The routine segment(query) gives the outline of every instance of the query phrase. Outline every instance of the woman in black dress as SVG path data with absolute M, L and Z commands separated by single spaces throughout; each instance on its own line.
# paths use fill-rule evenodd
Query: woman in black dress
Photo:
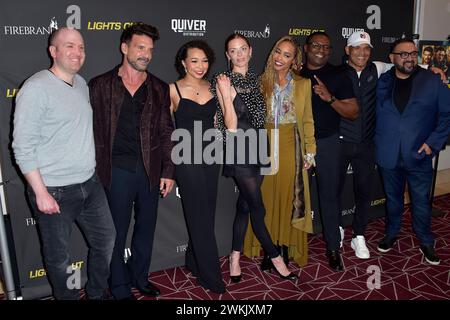
M 183 129 L 185 133 L 189 133 L 191 144 L 190 150 L 184 150 L 177 157 L 171 156 L 176 164 L 176 180 L 180 191 L 183 208 L 189 236 L 189 243 L 185 258 L 186 266 L 192 273 L 203 287 L 219 294 L 225 292 L 225 286 L 222 278 L 214 229 L 218 180 L 220 168 L 218 164 L 206 164 L 202 156 L 203 151 L 208 142 L 194 141 L 194 126 L 201 126 L 202 135 L 207 129 L 213 129 L 217 102 L 209 89 L 210 83 L 205 79 L 210 66 L 214 59 L 214 53 L 205 41 L 192 41 L 183 45 L 177 53 L 175 65 L 180 75 L 180 79 L 170 85 L 171 110 L 174 116 L 177 129 Z M 194 143 L 198 143 L 201 149 L 194 150 Z
M 237 34 L 232 34 L 227 38 L 225 47 L 231 70 L 214 77 L 211 90 L 217 95 L 219 104 L 217 111 L 218 129 L 223 132 L 226 143 L 226 153 L 231 152 L 230 141 L 231 137 L 239 139 L 253 130 L 258 138 L 261 133 L 258 129 L 264 129 L 266 110 L 264 99 L 261 93 L 257 76 L 249 67 L 249 61 L 253 52 L 248 40 L 244 36 Z M 231 157 L 226 157 L 226 162 L 224 166 L 224 176 L 233 177 L 239 190 L 239 196 L 236 207 L 236 214 L 233 229 L 232 251 L 229 258 L 230 266 L 230 277 L 233 282 L 239 282 L 241 278 L 241 271 L 239 263 L 240 255 L 243 246 L 245 234 L 248 226 L 249 214 L 254 233 L 264 249 L 268 254 L 275 268 L 282 279 L 297 280 L 297 276 L 290 272 L 273 243 L 264 222 L 265 210 L 260 189 L 263 178 L 261 174 L 261 161 L 251 162 L 252 156 L 259 155 L 262 145 L 246 142 L 244 152 L 240 152 L 234 149 L 234 163 L 228 163 Z

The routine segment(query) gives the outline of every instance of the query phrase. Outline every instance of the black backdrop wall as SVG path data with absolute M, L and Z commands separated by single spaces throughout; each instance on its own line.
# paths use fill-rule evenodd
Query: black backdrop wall
M 185 42 L 199 37 L 209 42 L 216 52 L 217 60 L 211 72 L 225 70 L 224 39 L 232 32 L 242 33 L 249 38 L 253 47 L 253 67 L 257 72 L 261 72 L 270 49 L 279 37 L 290 34 L 303 44 L 306 36 L 315 30 L 323 30 L 330 34 L 334 48 L 330 62 L 341 63 L 346 38 L 355 30 L 364 29 L 370 33 L 374 47 L 373 56 L 376 60 L 386 61 L 389 44 L 404 33 L 408 34 L 412 27 L 414 0 L 393 1 L 387 0 L 353 0 L 343 1 L 321 0 L 310 1 L 288 0 L 277 2 L 231 0 L 225 1 L 197 0 L 185 1 L 179 0 L 159 1 L 147 0 L 109 1 L 79 0 L 54 0 L 32 1 L 17 0 L 0 2 L 0 126 L 0 158 L 3 180 L 11 180 L 5 189 L 6 209 L 10 216 L 16 257 L 18 266 L 19 282 L 23 297 L 27 299 L 48 295 L 50 291 L 43 267 L 35 222 L 29 209 L 24 190 L 24 181 L 14 163 L 11 150 L 11 124 L 14 107 L 14 98 L 20 85 L 27 77 L 40 70 L 49 67 L 50 63 L 46 50 L 48 36 L 53 27 L 72 26 L 78 28 L 85 38 L 87 56 L 86 62 L 80 73 L 87 80 L 110 69 L 120 63 L 119 38 L 124 27 L 133 22 L 142 21 L 157 26 L 160 31 L 161 38 L 156 44 L 153 58 L 149 68 L 156 75 L 169 83 L 177 79 L 173 65 L 176 51 Z M 182 264 L 188 239 L 178 193 L 173 191 L 170 196 L 160 202 L 154 252 L 151 267 L 152 271 Z M 231 231 L 236 194 L 233 182 L 221 178 L 218 199 L 216 231 L 220 255 L 227 254 L 231 246 Z M 86 248 L 79 233 L 75 230 L 72 241 L 73 263 L 80 267 L 85 275 Z M 384 197 L 378 180 L 367 182 L 374 185 L 371 217 L 383 216 Z M 351 215 L 354 209 L 351 191 L 351 167 L 344 191 L 342 213 L 347 224 L 351 221 Z M 315 187 L 313 182 L 313 206 L 315 214 L 315 232 L 320 231 Z

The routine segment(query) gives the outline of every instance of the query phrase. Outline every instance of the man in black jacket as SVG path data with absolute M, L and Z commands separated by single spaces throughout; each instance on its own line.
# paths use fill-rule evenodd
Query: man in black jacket
M 348 59 L 343 67 L 353 84 L 353 90 L 358 101 L 359 109 L 358 117 L 354 120 L 341 119 L 340 132 L 340 138 L 342 154 L 340 172 L 342 176 L 340 180 L 343 184 L 349 163 L 352 165 L 355 197 L 355 211 L 352 224 L 353 234 L 351 245 L 359 259 L 370 259 L 370 253 L 366 245 L 364 235 L 368 220 L 368 212 L 370 205 L 371 185 L 375 164 L 375 157 L 373 140 L 375 125 L 375 97 L 377 80 L 383 64 L 378 65 L 369 61 L 372 47 L 369 34 L 363 31 L 356 31 L 349 37 L 345 49 Z M 340 226 L 341 238 L 344 239 L 344 230 Z
M 146 69 L 152 58 L 154 44 L 159 38 L 159 32 L 155 27 L 142 23 L 137 23 L 125 29 L 122 34 L 120 47 L 123 57 L 122 64 L 102 75 L 96 77 L 90 81 L 90 97 L 93 110 L 94 133 L 98 176 L 105 189 L 117 234 L 111 261 L 111 275 L 109 281 L 111 292 L 117 300 L 135 300 L 131 287 L 137 288 L 140 293 L 147 296 L 156 296 L 160 294 L 160 290 L 148 280 L 148 273 L 151 262 L 153 242 L 157 216 L 158 199 L 160 195 L 166 197 L 173 187 L 175 168 L 170 156 L 173 144 L 170 138 L 173 130 L 170 112 L 169 86 Z M 131 256 L 125 264 L 124 255 L 127 236 L 132 214 L 134 208 L 134 226 L 131 244 Z

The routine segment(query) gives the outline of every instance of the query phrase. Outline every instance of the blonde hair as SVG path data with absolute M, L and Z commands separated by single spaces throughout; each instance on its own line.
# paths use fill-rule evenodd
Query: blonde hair
M 281 43 L 286 42 L 291 43 L 295 49 L 295 56 L 291 68 L 291 72 L 298 75 L 300 71 L 301 67 L 302 59 L 302 55 L 301 48 L 297 45 L 292 37 L 288 36 L 284 36 L 278 40 L 273 47 L 270 53 L 265 66 L 264 71 L 261 76 L 261 90 L 263 94 L 264 98 L 266 102 L 268 113 L 271 108 L 271 101 L 276 80 L 276 75 L 273 64 L 273 56 L 276 50 Z

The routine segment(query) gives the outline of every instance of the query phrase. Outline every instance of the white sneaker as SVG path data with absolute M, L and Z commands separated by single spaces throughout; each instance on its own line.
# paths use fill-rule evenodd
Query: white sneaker
M 339 227 L 341 239 L 340 244 L 340 248 L 342 248 L 343 244 L 344 236 L 345 238 L 345 233 L 344 229 L 340 226 Z
M 364 236 L 356 236 L 356 237 L 352 239 L 351 244 L 352 249 L 355 251 L 355 254 L 358 258 L 363 259 L 369 259 L 370 257 L 370 253 L 366 245 Z

